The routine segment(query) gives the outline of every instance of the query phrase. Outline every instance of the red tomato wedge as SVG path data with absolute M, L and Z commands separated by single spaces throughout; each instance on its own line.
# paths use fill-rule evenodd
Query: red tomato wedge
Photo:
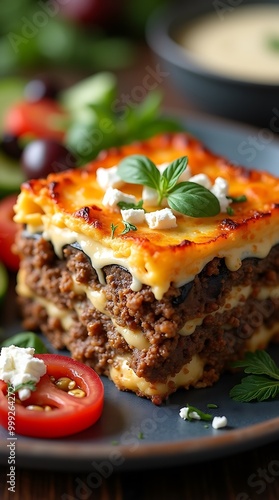
M 15 429 L 15 434 L 44 438 L 57 438 L 75 434 L 93 425 L 100 417 L 102 413 L 104 400 L 104 389 L 102 381 L 93 369 L 67 356 L 52 354 L 42 354 L 34 356 L 43 360 L 47 367 L 47 373 L 42 377 L 29 398 L 21 403 L 15 403 L 15 417 L 13 422 Z M 8 411 L 11 412 L 14 396 L 7 397 L 7 384 L 0 380 L 0 423 L 3 427 L 8 428 L 8 420 L 11 428 L 11 423 L 8 419 Z M 86 393 L 81 399 L 71 395 L 61 389 L 57 388 L 50 378 L 52 375 L 56 380 L 63 376 L 75 381 L 78 387 Z M 40 411 L 25 409 L 27 405 L 52 406 L 52 411 Z
M 65 131 L 68 117 L 68 113 L 55 101 L 47 97 L 36 102 L 31 102 L 23 101 L 16 103 L 9 108 L 5 117 L 3 127 L 4 131 L 18 137 L 26 136 L 30 136 L 33 138 L 50 138 L 62 141 L 65 135 Z
M 13 219 L 14 215 L 14 211 L 13 208 L 16 202 L 17 198 L 17 194 L 12 194 L 0 200 L 0 259 L 10 270 L 17 271 L 19 266 L 19 259 L 18 255 L 14 254 L 12 249 L 15 239 L 16 234 L 19 228 L 18 224 L 15 223 Z

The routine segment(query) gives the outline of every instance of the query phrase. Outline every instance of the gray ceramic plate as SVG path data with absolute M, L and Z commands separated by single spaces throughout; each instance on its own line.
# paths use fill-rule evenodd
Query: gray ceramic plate
M 16 443 L 16 457 L 17 465 L 45 469 L 53 469 L 83 471 L 91 471 L 96 467 L 103 467 L 103 471 L 140 469 L 198 462 L 254 448 L 279 438 L 279 399 L 261 403 L 238 403 L 229 398 L 229 392 L 232 386 L 239 382 L 242 374 L 225 374 L 214 387 L 201 390 L 180 391 L 171 397 L 166 405 L 157 408 L 151 402 L 137 397 L 133 394 L 118 391 L 109 380 L 104 379 L 105 393 L 105 402 L 104 411 L 100 419 L 92 428 L 68 438 L 52 440 L 43 440 L 18 436 Z M 230 158 L 233 162 L 269 170 L 274 173 L 279 172 L 279 140 L 266 129 L 259 130 L 240 125 L 196 115 L 189 115 L 186 120 L 186 127 L 200 138 L 214 151 Z M 204 422 L 198 421 L 191 422 L 182 420 L 179 416 L 179 409 L 188 403 L 216 415 L 225 415 L 228 420 L 228 427 L 216 431 L 209 425 L 206 429 Z M 0 432 L 0 463 L 7 464 L 8 454 L 7 442 L 8 433 L 1 427 Z M 271 346 L 270 353 L 279 364 L 279 346 Z M 207 403 L 216 403 L 219 409 L 207 410 Z

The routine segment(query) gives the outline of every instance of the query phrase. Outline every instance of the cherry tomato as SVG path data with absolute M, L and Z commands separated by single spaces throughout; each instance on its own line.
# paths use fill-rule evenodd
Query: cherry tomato
M 34 102 L 23 101 L 16 103 L 9 108 L 5 117 L 3 126 L 4 132 L 11 134 L 18 137 L 25 136 L 29 136 L 37 138 L 52 138 L 60 141 L 64 139 L 66 123 L 68 116 L 67 112 L 55 101 L 49 98 L 45 98 Z
M 21 403 L 15 403 L 15 433 L 32 437 L 53 438 L 67 436 L 81 431 L 91 426 L 100 418 L 103 409 L 104 395 L 104 388 L 100 378 L 93 369 L 67 356 L 52 354 L 41 354 L 36 356 L 44 361 L 47 367 L 47 373 L 40 380 L 29 398 Z M 61 377 L 67 377 L 74 381 L 87 394 L 80 398 L 71 395 L 56 386 L 50 377 L 57 379 Z M 6 382 L 0 381 L 0 424 L 7 429 L 8 423 L 8 409 L 7 386 Z M 42 411 L 26 409 L 27 405 L 51 406 L 52 410 L 48 411 Z
M 14 214 L 14 210 L 13 208 L 16 202 L 17 198 L 17 194 L 12 194 L 0 200 L 0 259 L 10 270 L 17 271 L 19 266 L 19 259 L 18 255 L 14 254 L 12 249 L 15 239 L 16 234 L 19 228 L 17 224 L 13 221 Z

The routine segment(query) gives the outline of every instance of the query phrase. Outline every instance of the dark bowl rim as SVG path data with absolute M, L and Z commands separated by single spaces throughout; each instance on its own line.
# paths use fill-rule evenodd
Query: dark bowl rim
M 274 90 L 279 89 L 279 83 L 274 83 L 258 82 L 251 80 L 230 77 L 216 71 L 212 71 L 200 64 L 194 61 L 189 52 L 180 46 L 180 44 L 174 40 L 170 33 L 172 27 L 176 24 L 181 24 L 186 17 L 187 13 L 187 5 L 178 5 L 177 3 L 170 6 L 163 5 L 157 8 L 153 11 L 147 20 L 145 28 L 145 39 L 150 49 L 162 59 L 194 75 L 202 76 L 214 81 L 221 82 L 231 85 L 237 85 L 241 87 L 251 87 L 263 90 Z M 261 3 L 256 1 L 251 4 Z

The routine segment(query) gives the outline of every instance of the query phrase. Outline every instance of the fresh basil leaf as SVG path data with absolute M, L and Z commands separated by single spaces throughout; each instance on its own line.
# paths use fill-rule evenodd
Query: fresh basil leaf
M 32 332 L 22 332 L 24 333 L 19 333 L 8 338 L 1 342 L 0 347 L 7 347 L 11 345 L 14 345 L 22 348 L 31 347 L 35 349 L 35 353 L 39 354 L 43 353 L 47 353 L 48 351 L 45 345 L 39 337 L 39 336 Z
M 207 189 L 200 185 L 193 182 L 186 181 L 176 184 L 168 195 L 168 203 L 171 209 L 175 210 L 185 215 L 193 217 L 210 217 L 220 213 L 220 203 L 216 196 Z
M 162 174 L 162 178 L 166 179 L 167 185 L 167 191 L 170 191 L 176 184 L 178 180 L 181 175 L 185 170 L 187 166 L 188 158 L 185 156 L 175 160 L 169 164 Z
M 118 168 L 118 174 L 121 179 L 128 183 L 141 184 L 152 188 L 158 190 L 160 187 L 160 173 L 156 166 L 150 159 L 143 155 L 130 155 L 125 158 L 119 163 Z

